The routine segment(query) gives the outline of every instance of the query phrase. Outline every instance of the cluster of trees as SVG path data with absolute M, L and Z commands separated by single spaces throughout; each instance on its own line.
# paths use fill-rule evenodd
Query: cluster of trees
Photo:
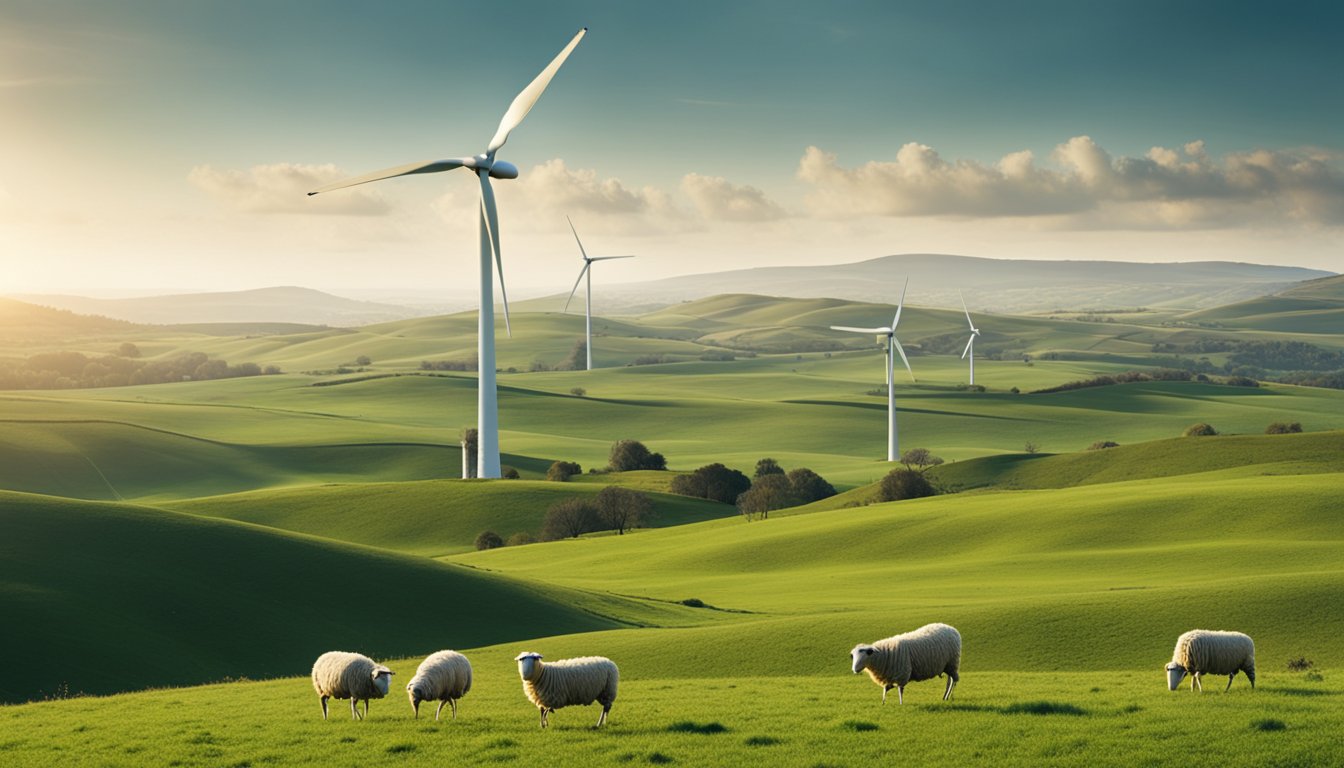
M 667 464 L 665 457 L 660 453 L 652 452 L 640 442 L 636 440 L 625 439 L 617 442 L 612 446 L 609 457 L 608 470 L 617 472 L 641 470 L 666 470 Z
M 905 466 L 890 471 L 880 482 L 876 500 L 880 502 L 895 501 L 932 496 L 939 493 L 938 488 L 928 479 L 926 472 L 929 468 L 943 464 L 944 460 L 923 448 L 914 448 L 903 453 L 899 460 Z
M 1282 422 L 1274 422 L 1267 426 L 1264 434 L 1288 434 L 1301 433 L 1303 430 L 1301 423 L 1297 422 L 1286 423 Z
M 605 530 L 615 530 L 620 536 L 627 530 L 648 525 L 653 521 L 653 504 L 645 493 L 618 486 L 608 486 L 592 497 L 576 497 L 560 501 L 548 508 L 544 516 L 541 534 L 542 540 L 557 540 L 565 538 L 575 538 L 586 533 Z
M 762 458 L 757 464 L 753 479 L 718 462 L 703 466 L 689 474 L 674 477 L 670 485 L 670 492 L 736 505 L 741 513 L 749 519 L 758 516 L 765 519 L 770 511 L 809 503 L 835 495 L 834 487 L 809 468 L 799 468 L 786 472 L 773 458 Z
M 187 352 L 165 360 L 147 361 L 140 359 L 140 352 L 134 344 L 124 343 L 117 354 L 90 357 L 78 352 L 58 352 L 37 354 L 20 361 L 0 362 L 0 389 L 60 389 L 112 387 L 278 374 L 282 371 L 274 365 L 264 367 L 248 362 L 232 365 L 221 359 L 212 359 L 200 352 Z
M 457 360 L 421 361 L 419 370 L 428 371 L 478 371 L 478 360 L 472 359 L 470 360 Z
M 1043 389 L 1035 390 L 1031 394 L 1045 394 L 1069 391 L 1086 388 L 1106 386 L 1123 383 L 1150 381 L 1190 381 L 1193 377 L 1192 372 L 1187 370 L 1163 368 L 1150 371 L 1129 371 L 1118 373 L 1098 376 L 1090 379 L 1074 381 Z

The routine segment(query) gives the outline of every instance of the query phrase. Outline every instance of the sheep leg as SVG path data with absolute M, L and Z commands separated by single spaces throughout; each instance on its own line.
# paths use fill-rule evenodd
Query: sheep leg
M 1242 668 L 1250 682 L 1253 691 L 1255 687 L 1255 671 L 1253 667 L 1251 668 Z
M 351 705 L 352 719 L 359 720 L 360 718 L 357 705 L 358 699 L 352 696 L 351 701 Z
M 955 681 L 949 674 L 948 678 L 944 696 L 942 700 L 947 701 L 951 696 Z
M 897 686 L 898 694 L 898 704 L 903 705 L 903 690 L 904 686 Z
M 364 701 L 364 717 L 367 718 L 369 706 L 369 699 L 365 698 Z
M 1229 691 L 1233 681 L 1237 673 L 1235 671 L 1229 675 L 1228 683 L 1225 689 L 1225 693 Z
M 595 728 L 600 728 L 605 722 L 608 713 L 610 709 L 610 705 L 606 705 L 602 710 L 601 714 Z
M 883 689 L 882 700 L 883 705 L 885 705 L 887 698 L 887 692 L 895 686 L 889 684 L 885 685 Z
M 435 717 L 435 721 L 438 722 L 441 711 L 447 701 L 443 699 L 439 704 L 436 710 Z
M 323 715 L 323 719 L 326 720 L 328 719 L 328 696 L 322 695 L 320 699 Z
M 540 708 L 540 727 L 544 729 L 548 727 L 548 723 L 547 718 L 548 710 L 545 708 Z
M 450 702 L 452 719 L 455 720 L 458 706 L 456 699 L 451 699 Z
M 1202 693 L 1202 682 L 1200 679 L 1200 673 L 1195 673 L 1192 677 L 1192 693 L 1197 686 L 1200 693 Z

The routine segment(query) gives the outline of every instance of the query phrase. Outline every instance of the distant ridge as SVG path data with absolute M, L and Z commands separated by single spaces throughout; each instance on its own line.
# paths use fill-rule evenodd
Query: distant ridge
M 230 292 L 209 292 L 120 299 L 101 299 L 78 296 L 32 294 L 11 296 L 25 302 L 88 315 L 98 315 L 141 324 L 262 323 L 288 323 L 308 325 L 358 326 L 422 316 L 425 312 L 404 306 L 348 299 L 309 288 L 282 286 Z
M 909 304 L 929 306 L 958 306 L 957 290 L 963 290 L 967 303 L 983 311 L 1010 313 L 1140 307 L 1193 310 L 1237 302 L 1285 290 L 1302 281 L 1330 277 L 1334 273 L 1313 269 L 1216 261 L 1165 263 L 1086 261 L 1007 260 L 940 254 L 904 254 L 839 265 L 790 267 L 765 267 L 684 276 L 654 281 L 609 286 L 605 300 L 629 306 L 680 302 L 718 294 L 743 292 L 798 298 L 829 297 L 894 304 L 905 278 L 910 278 Z

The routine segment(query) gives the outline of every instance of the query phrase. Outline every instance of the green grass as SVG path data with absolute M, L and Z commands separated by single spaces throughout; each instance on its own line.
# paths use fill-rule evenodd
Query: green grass
M 1321 683 L 1285 673 L 1263 674 L 1256 692 L 1238 685 L 1230 694 L 1167 692 L 1160 672 L 1022 673 L 967 666 L 952 702 L 938 702 L 939 681 L 911 684 L 903 706 L 880 704 L 879 688 L 844 669 L 846 658 L 823 675 L 802 677 L 624 678 L 606 727 L 593 731 L 597 708 L 567 708 L 550 715 L 551 729 L 538 729 L 536 710 L 522 696 L 509 648 L 469 651 L 476 675 L 473 690 L 461 701 L 458 720 L 414 720 L 400 691 L 371 704 L 369 720 L 354 723 L 338 705 L 324 723 L 309 681 L 302 677 L 0 708 L 0 756 L 10 765 L 71 764 L 85 760 L 111 766 L 154 764 L 190 766 L 337 765 L 695 765 L 868 766 L 890 762 L 894 749 L 917 764 L 1072 765 L 1328 765 L 1344 761 L 1344 747 L 1334 735 L 1343 688 L 1332 673 Z M 418 658 L 391 663 L 398 683 L 412 672 Z
M 172 509 L 199 515 L 225 518 L 426 556 L 437 556 L 472 550 L 477 533 L 491 529 L 506 539 L 514 533 L 527 532 L 539 537 L 546 508 L 562 500 L 578 496 L 592 498 L 604 486 L 591 482 L 441 480 L 437 481 L 316 486 L 252 492 L 169 503 Z M 652 494 L 655 526 L 678 525 L 738 514 L 732 506 L 663 493 Z

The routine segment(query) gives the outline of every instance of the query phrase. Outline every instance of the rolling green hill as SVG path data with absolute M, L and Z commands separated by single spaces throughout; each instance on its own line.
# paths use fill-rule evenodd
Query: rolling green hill
M 0 700 L 7 702 L 78 692 L 101 694 L 164 685 L 183 685 L 225 678 L 303 674 L 321 651 L 346 648 L 381 656 L 405 655 L 443 646 L 465 647 L 550 633 L 584 632 L 676 611 L 617 598 L 590 598 L 563 588 L 525 583 L 476 570 L 313 537 L 292 535 L 254 526 L 138 507 L 1 492 L 0 503 L 0 600 L 5 618 L 4 650 L 11 659 L 21 659 L 0 682 Z
M 1279 332 L 1339 335 L 1344 326 L 1344 274 L 1306 281 L 1271 295 L 1181 315 L 1179 319 L 1196 323 Z

